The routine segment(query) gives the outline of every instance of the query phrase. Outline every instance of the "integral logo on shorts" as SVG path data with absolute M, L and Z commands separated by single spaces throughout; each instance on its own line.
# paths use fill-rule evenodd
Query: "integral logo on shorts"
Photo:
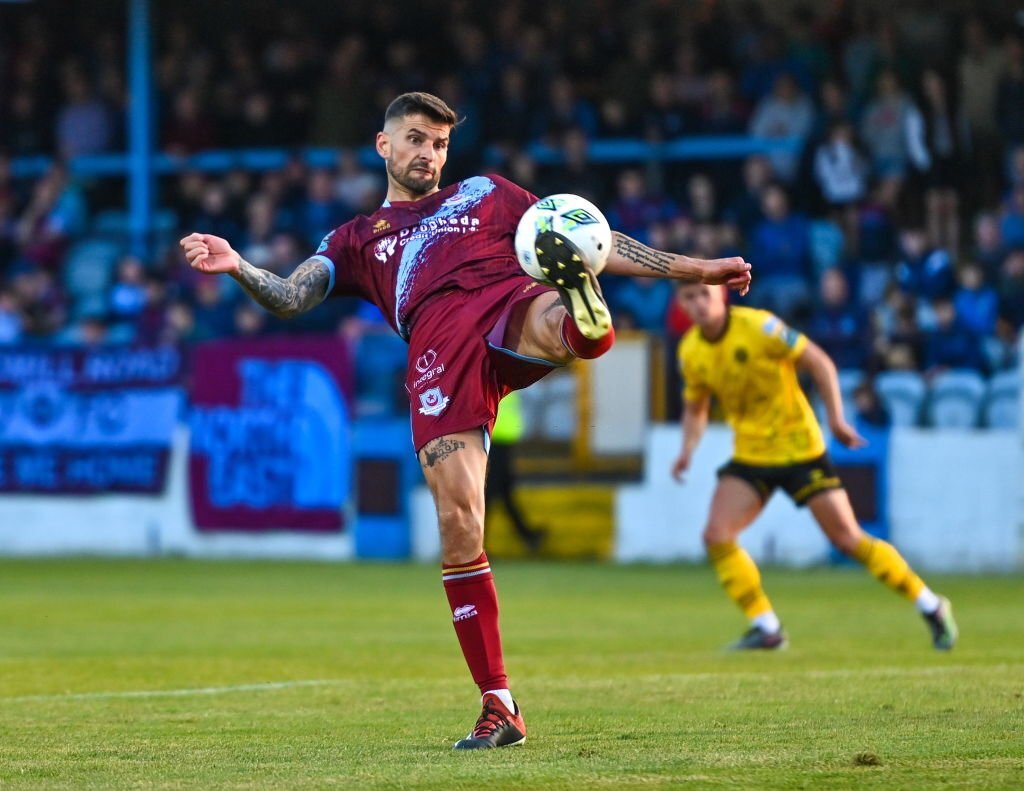
M 471 604 L 457 606 L 453 611 L 453 621 L 456 622 L 462 621 L 478 615 L 475 605 Z
M 418 357 L 415 363 L 415 368 L 421 374 L 413 381 L 413 389 L 418 390 L 426 384 L 445 372 L 445 363 L 437 363 L 437 353 L 431 349 Z
M 374 248 L 374 257 L 382 263 L 384 263 L 393 255 L 397 242 L 397 236 L 388 236 L 378 241 Z
M 424 373 L 431 368 L 436 360 L 437 356 L 436 352 L 431 349 L 417 358 L 415 365 L 416 369 L 421 373 Z
M 419 397 L 421 404 L 419 411 L 422 415 L 433 416 L 441 414 L 446 408 L 450 399 L 442 393 L 440 387 L 433 387 L 420 394 Z

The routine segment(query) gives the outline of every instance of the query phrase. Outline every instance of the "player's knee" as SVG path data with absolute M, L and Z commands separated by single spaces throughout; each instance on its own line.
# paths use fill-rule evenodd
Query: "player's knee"
M 450 502 L 438 505 L 438 519 L 443 553 L 447 561 L 447 557 L 456 557 L 460 559 L 464 556 L 475 557 L 482 551 L 483 533 L 483 526 L 481 517 L 469 503 Z
M 703 532 L 702 536 L 705 547 L 731 542 L 736 539 L 736 531 L 725 523 L 715 520 L 711 520 L 706 526 Z

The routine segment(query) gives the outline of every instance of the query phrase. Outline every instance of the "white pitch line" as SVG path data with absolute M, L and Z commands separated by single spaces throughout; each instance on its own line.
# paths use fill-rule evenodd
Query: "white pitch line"
M 772 679 L 779 680 L 796 676 L 812 679 L 843 678 L 887 675 L 907 677 L 941 675 L 976 670 L 1003 672 L 1024 670 L 1024 664 L 999 664 L 995 665 L 934 665 L 913 667 L 899 666 L 881 666 L 862 668 L 842 668 L 815 670 L 794 670 L 782 672 L 754 671 L 651 674 L 633 677 L 632 682 L 685 681 Z M 139 699 L 230 694 L 244 692 L 257 692 L 308 687 L 341 686 L 355 682 L 349 679 L 312 679 L 192 688 L 85 692 L 81 693 L 61 693 L 0 697 L 0 705 L 8 703 L 77 700 Z M 612 679 L 574 679 L 554 682 L 563 687 L 585 687 L 600 686 L 605 683 L 618 685 L 621 681 Z
M 180 697 L 227 694 L 243 692 L 256 692 L 305 687 L 335 686 L 350 683 L 347 679 L 314 679 L 312 680 L 301 680 L 192 688 L 85 692 L 86 693 L 64 693 L 29 695 L 10 697 L 0 697 L 0 704 L 22 702 L 68 700 L 90 700 Z

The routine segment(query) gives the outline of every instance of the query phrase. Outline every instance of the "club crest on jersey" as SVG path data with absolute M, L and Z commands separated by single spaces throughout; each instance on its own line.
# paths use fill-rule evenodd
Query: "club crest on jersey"
M 374 248 L 374 257 L 382 263 L 386 262 L 394 252 L 397 242 L 397 237 L 392 235 L 384 238 L 378 241 Z
M 380 219 L 374 224 L 372 229 L 374 233 L 380 233 L 390 229 L 391 225 L 389 221 L 385 219 Z
M 446 408 L 450 399 L 442 393 L 440 387 L 434 387 L 425 391 L 419 395 L 421 405 L 419 411 L 422 415 L 433 416 L 441 414 Z

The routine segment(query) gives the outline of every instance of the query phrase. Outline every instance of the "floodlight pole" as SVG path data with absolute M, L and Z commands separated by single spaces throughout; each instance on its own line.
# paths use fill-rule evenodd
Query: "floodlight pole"
M 152 221 L 154 185 L 153 172 L 153 126 L 152 77 L 150 43 L 150 0 L 128 0 L 128 57 L 127 61 L 129 92 L 129 145 L 128 180 L 131 239 L 131 251 L 135 255 L 145 258 L 149 251 L 149 238 Z

